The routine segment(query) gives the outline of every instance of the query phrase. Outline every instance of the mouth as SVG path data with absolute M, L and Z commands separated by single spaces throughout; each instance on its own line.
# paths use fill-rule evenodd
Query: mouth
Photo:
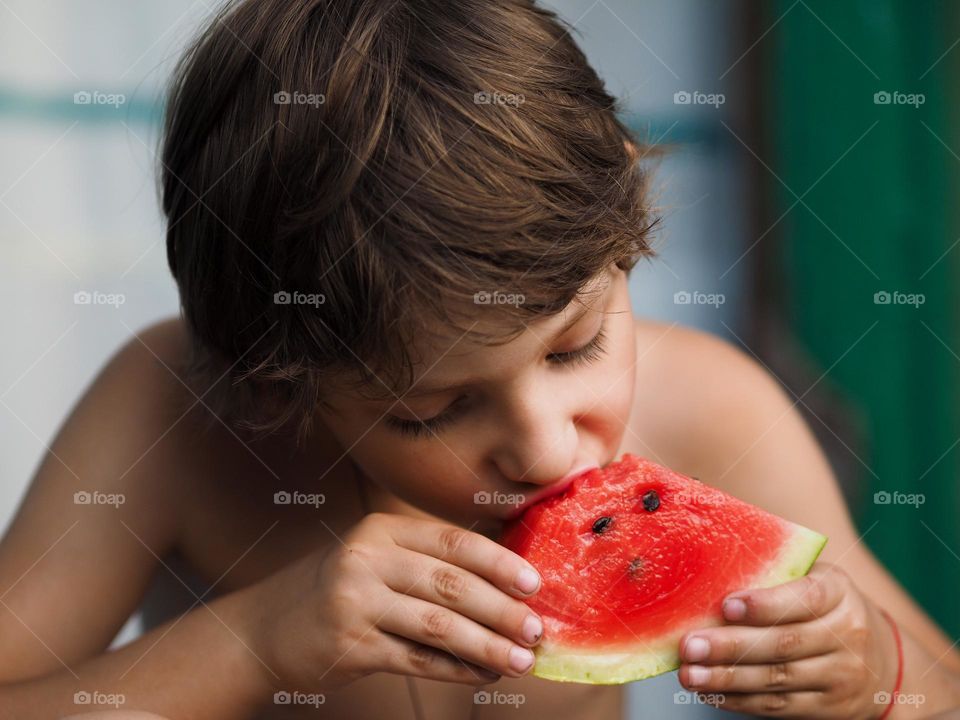
M 522 502 L 512 509 L 508 515 L 508 519 L 514 519 L 523 513 L 526 508 L 556 494 L 557 495 L 563 492 L 581 475 L 595 469 L 601 467 L 596 463 L 584 463 L 559 480 L 545 487 L 541 490 L 530 496 L 525 498 Z

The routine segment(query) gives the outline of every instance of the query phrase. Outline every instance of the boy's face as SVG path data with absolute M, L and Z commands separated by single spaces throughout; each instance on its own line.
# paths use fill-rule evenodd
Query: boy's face
M 416 348 L 423 362 L 415 368 L 415 384 L 399 400 L 373 401 L 345 392 L 334 393 L 321 419 L 354 462 L 370 478 L 401 499 L 449 521 L 490 529 L 517 512 L 520 505 L 561 490 L 565 480 L 580 470 L 606 464 L 615 458 L 631 411 L 634 388 L 636 345 L 625 272 L 613 266 L 590 284 L 592 291 L 557 315 L 533 321 L 516 338 L 500 346 L 477 344 L 461 337 Z

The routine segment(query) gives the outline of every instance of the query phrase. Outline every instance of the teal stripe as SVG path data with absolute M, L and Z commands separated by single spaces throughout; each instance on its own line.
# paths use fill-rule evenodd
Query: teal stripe
M 86 123 L 99 125 L 117 123 L 157 125 L 162 117 L 162 106 L 160 102 L 152 102 L 127 93 L 124 102 L 117 106 L 105 104 L 78 104 L 74 102 L 73 92 L 53 93 L 26 92 L 8 87 L 0 87 L 0 118 L 11 118 L 59 123 L 80 121 Z
M 60 124 L 67 122 L 78 122 L 99 125 L 117 123 L 157 125 L 162 119 L 163 104 L 159 99 L 153 100 L 137 97 L 132 93 L 125 93 L 125 102 L 117 107 L 106 104 L 76 104 L 72 93 L 36 93 L 0 86 L 0 118 L 12 118 L 54 122 Z M 683 145 L 699 145 L 714 149 L 729 144 L 729 137 L 717 120 L 690 120 L 673 117 L 657 118 L 630 113 L 622 118 L 631 129 L 652 140 Z

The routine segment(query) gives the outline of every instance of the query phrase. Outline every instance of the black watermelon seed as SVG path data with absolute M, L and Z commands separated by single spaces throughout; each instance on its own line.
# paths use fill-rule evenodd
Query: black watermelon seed
M 659 496 L 655 490 L 647 490 L 642 497 L 642 501 L 644 509 L 649 512 L 654 512 L 659 508 L 660 504 Z
M 593 523 L 592 531 L 597 534 L 601 534 L 608 530 L 613 521 L 613 518 L 609 516 L 602 516 Z

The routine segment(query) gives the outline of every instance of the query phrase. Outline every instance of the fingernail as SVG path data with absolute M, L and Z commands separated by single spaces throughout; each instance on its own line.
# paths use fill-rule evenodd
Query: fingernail
M 522 628 L 522 636 L 528 643 L 533 644 L 537 643 L 542 635 L 543 627 L 541 620 L 536 615 L 530 614 L 524 620 Z
M 710 678 L 710 669 L 700 666 L 688 666 L 688 684 L 692 686 L 700 686 L 706 684 Z
M 509 658 L 510 667 L 517 672 L 521 673 L 525 672 L 533 665 L 534 659 L 534 654 L 528 649 L 522 648 L 518 646 L 514 646 L 510 651 Z
M 741 598 L 729 598 L 723 604 L 723 613 L 728 620 L 739 620 L 745 617 L 747 609 L 746 604 Z
M 526 594 L 532 594 L 539 588 L 540 582 L 540 577 L 538 573 L 532 569 L 525 567 L 518 573 L 515 584 L 517 589 Z
M 684 654 L 686 660 L 692 662 L 698 662 L 704 660 L 709 656 L 710 648 L 710 644 L 707 639 L 700 637 L 690 637 L 685 644 Z

